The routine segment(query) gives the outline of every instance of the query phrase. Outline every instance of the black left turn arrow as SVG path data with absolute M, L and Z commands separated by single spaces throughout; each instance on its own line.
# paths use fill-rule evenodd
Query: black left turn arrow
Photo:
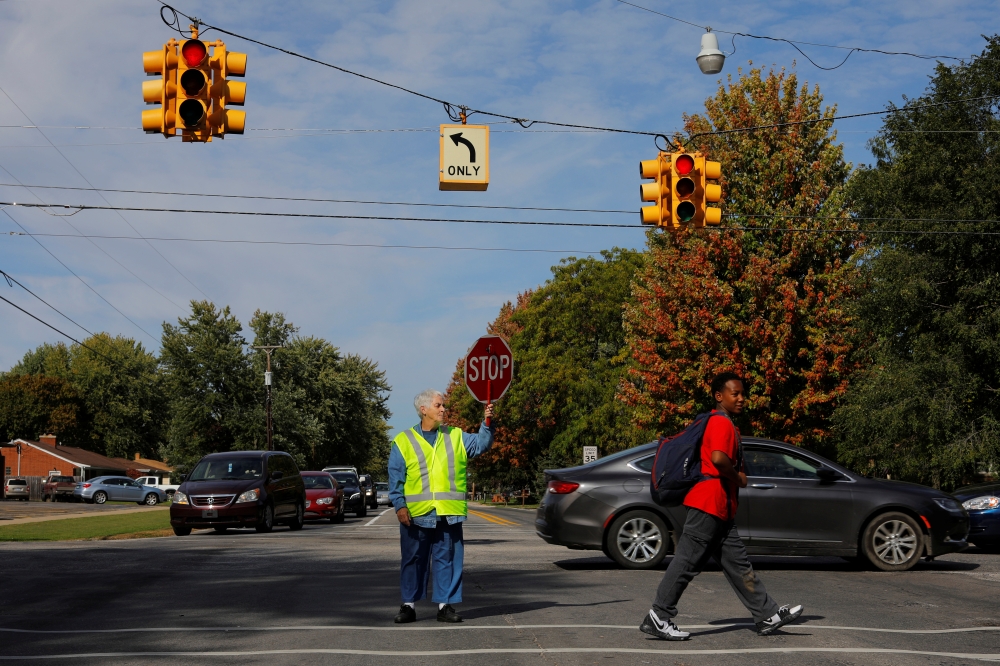
M 476 163 L 476 151 L 474 145 L 470 141 L 463 137 L 461 132 L 449 136 L 456 146 L 457 146 L 461 143 L 466 145 L 470 153 L 470 163 Z

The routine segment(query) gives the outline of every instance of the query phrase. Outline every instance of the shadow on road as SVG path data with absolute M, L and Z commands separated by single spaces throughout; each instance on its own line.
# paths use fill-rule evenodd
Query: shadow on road
M 472 609 L 462 612 L 463 618 L 472 619 L 513 615 L 551 608 L 563 608 L 590 607 L 631 602 L 631 599 L 619 599 L 582 604 L 566 604 L 550 601 L 542 601 L 513 604 L 500 604 Z

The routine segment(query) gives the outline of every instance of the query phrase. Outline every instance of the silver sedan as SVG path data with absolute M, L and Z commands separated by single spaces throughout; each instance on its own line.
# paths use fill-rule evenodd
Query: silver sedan
M 103 476 L 77 483 L 74 488 L 73 498 L 90 503 L 103 504 L 109 501 L 118 501 L 135 502 L 141 505 L 154 506 L 167 500 L 167 494 L 158 488 L 149 486 L 145 486 L 128 477 L 118 476 Z

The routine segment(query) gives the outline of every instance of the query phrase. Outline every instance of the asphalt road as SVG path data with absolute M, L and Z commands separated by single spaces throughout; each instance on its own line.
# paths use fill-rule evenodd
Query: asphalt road
M 952 664 L 1000 660 L 1000 556 L 971 552 L 944 557 L 903 574 L 861 570 L 838 558 L 753 558 L 762 579 L 778 603 L 804 603 L 803 621 L 769 637 L 758 637 L 747 624 L 751 621 L 717 568 L 709 569 L 693 581 L 681 603 L 678 624 L 694 633 L 686 643 L 656 641 L 637 631 L 662 572 L 623 571 L 599 554 L 547 545 L 533 534 L 533 511 L 476 507 L 466 526 L 465 601 L 458 607 L 467 621 L 457 626 L 435 622 L 435 605 L 418 602 L 418 623 L 401 627 L 391 624 L 398 607 L 398 529 L 392 512 L 336 525 L 310 525 L 297 534 L 280 527 L 268 536 L 248 531 L 124 541 L 1 544 L 0 661 L 42 660 L 64 663 L 351 664 L 535 664 L 551 666 L 610 663 L 614 659 L 636 664 Z

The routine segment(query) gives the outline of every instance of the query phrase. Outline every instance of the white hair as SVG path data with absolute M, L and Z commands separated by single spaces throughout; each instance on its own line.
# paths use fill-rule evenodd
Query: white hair
M 438 396 L 443 396 L 444 394 L 437 390 L 430 388 L 428 388 L 418 394 L 414 399 L 414 406 L 418 415 L 421 415 L 420 410 L 421 407 L 430 407 L 434 398 Z

